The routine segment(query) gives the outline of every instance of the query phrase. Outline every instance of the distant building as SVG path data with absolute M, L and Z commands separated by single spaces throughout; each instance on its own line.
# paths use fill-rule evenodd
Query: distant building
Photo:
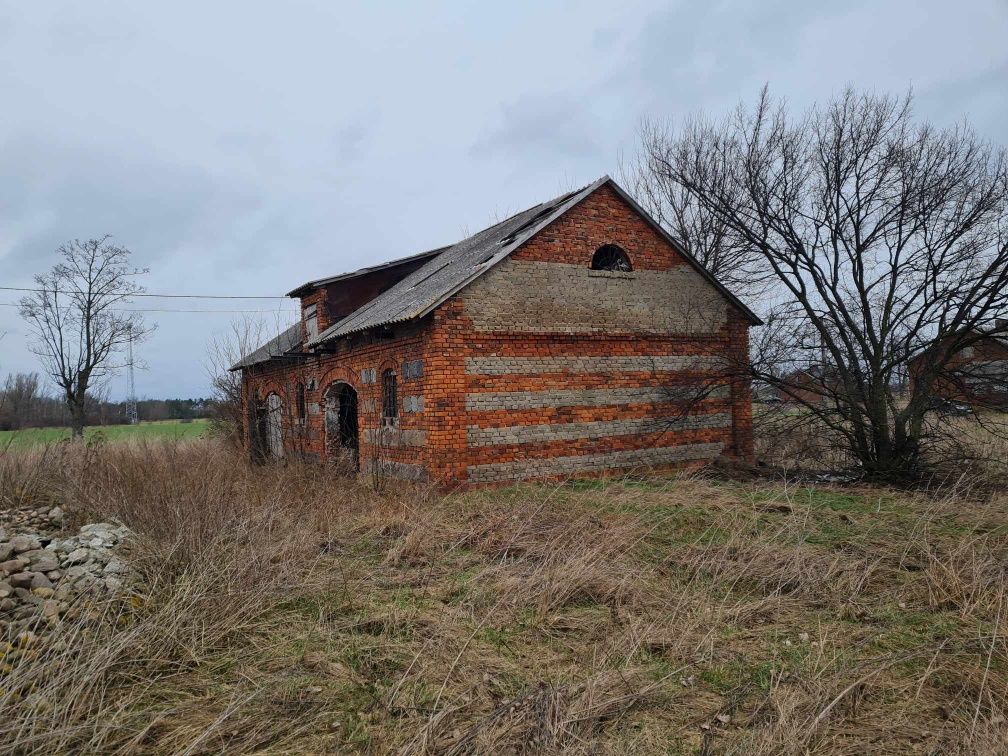
M 993 330 L 974 332 L 976 339 L 971 346 L 966 347 L 955 354 L 935 383 L 935 394 L 937 398 L 969 404 L 975 406 L 1008 407 L 1008 321 L 999 318 Z M 920 375 L 933 358 L 930 354 L 922 354 L 912 361 L 910 368 L 911 376 Z
M 341 460 L 365 471 L 376 466 L 391 475 L 455 485 L 617 472 L 640 466 L 667 467 L 723 456 L 750 459 L 753 452 L 750 381 L 735 374 L 728 378 L 723 366 L 748 358 L 748 328 L 760 320 L 660 228 L 615 182 L 606 176 L 591 185 L 523 211 L 456 244 L 353 272 L 307 283 L 288 293 L 301 301 L 302 320 L 233 366 L 242 372 L 248 446 L 278 458 L 291 453 L 322 460 Z
M 827 380 L 828 373 L 824 367 L 819 365 L 812 365 L 807 368 L 797 369 L 786 375 L 781 381 L 787 387 L 781 386 L 776 387 L 776 399 L 783 403 L 807 405 L 816 405 L 829 401 L 829 384 Z

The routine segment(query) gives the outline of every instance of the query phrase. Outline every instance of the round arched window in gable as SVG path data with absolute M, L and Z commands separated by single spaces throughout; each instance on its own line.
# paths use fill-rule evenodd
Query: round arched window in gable
M 598 248 L 594 254 L 591 263 L 591 269 L 594 270 L 624 272 L 632 272 L 632 267 L 628 255 L 622 248 L 614 244 L 607 244 Z

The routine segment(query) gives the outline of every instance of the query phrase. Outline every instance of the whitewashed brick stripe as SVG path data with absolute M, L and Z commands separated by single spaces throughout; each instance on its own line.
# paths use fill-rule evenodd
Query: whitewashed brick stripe
M 615 436 L 634 435 L 696 429 L 726 428 L 730 426 L 731 416 L 727 412 L 707 415 L 698 415 L 658 418 L 630 419 L 576 423 L 547 424 L 491 428 L 467 427 L 467 446 L 473 447 L 507 445 L 581 439 L 606 438 Z
M 643 466 L 656 466 L 673 464 L 684 461 L 716 458 L 723 451 L 724 443 L 716 442 L 620 451 L 599 454 L 542 458 L 528 458 L 514 461 L 470 466 L 467 468 L 469 481 L 474 483 L 491 482 L 560 476 L 585 472 L 599 472 L 610 469 L 622 469 Z
M 466 407 L 468 411 L 521 410 L 562 407 L 589 406 L 605 406 L 667 402 L 703 398 L 724 398 L 728 396 L 727 387 L 721 386 L 707 390 L 704 386 L 671 386 L 663 387 L 587 389 L 565 390 L 490 392 L 469 393 L 466 397 Z
M 706 355 L 656 355 L 652 356 L 545 356 L 526 357 L 480 356 L 466 358 L 466 373 L 472 375 L 524 375 L 562 372 L 585 373 L 637 372 L 709 371 L 721 368 L 725 364 L 722 358 Z

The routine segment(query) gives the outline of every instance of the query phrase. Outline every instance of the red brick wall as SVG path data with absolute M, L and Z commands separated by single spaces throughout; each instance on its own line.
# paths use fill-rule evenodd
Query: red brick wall
M 652 449 L 675 455 L 674 449 L 720 444 L 723 454 L 752 460 L 751 388 L 748 379 L 727 380 L 721 395 L 684 403 L 668 397 L 644 397 L 639 401 L 623 390 L 656 390 L 659 394 L 674 385 L 696 386 L 698 374 L 711 383 L 715 373 L 699 365 L 671 370 L 643 369 L 632 361 L 674 356 L 726 359 L 717 373 L 723 376 L 728 365 L 746 361 L 748 353 L 748 321 L 732 308 L 706 310 L 709 300 L 701 298 L 693 314 L 709 323 L 685 323 L 681 333 L 634 332 L 625 318 L 602 313 L 599 321 L 577 332 L 588 301 L 572 301 L 573 316 L 562 311 L 566 300 L 577 298 L 578 275 L 588 279 L 596 291 L 599 273 L 588 270 L 593 252 L 604 243 L 617 243 L 629 253 L 635 272 L 627 276 L 613 275 L 614 299 L 634 312 L 636 284 L 641 277 L 675 270 L 692 271 L 688 263 L 614 193 L 605 187 L 533 238 L 510 257 L 516 266 L 505 263 L 436 311 L 430 350 L 439 353 L 437 385 L 450 388 L 440 400 L 439 413 L 428 418 L 431 435 L 445 451 L 435 475 L 445 482 L 481 482 L 481 475 L 505 479 L 511 471 L 489 466 L 521 465 L 549 477 L 564 476 L 555 465 L 578 467 L 575 458 L 626 452 L 647 459 Z M 505 312 L 481 310 L 489 294 L 505 307 L 526 308 L 533 294 L 524 280 L 518 280 L 509 292 L 509 277 L 526 275 L 524 263 L 543 264 L 532 275 L 552 276 L 551 264 L 574 286 L 549 299 L 544 313 L 522 320 L 523 312 L 512 318 Z M 686 413 L 702 422 L 726 419 L 719 427 L 647 429 L 648 418 L 679 418 Z M 467 367 L 467 360 L 489 357 L 505 367 L 516 362 L 522 367 L 489 375 Z M 479 396 L 499 397 L 503 393 L 518 396 L 518 406 L 478 408 Z M 544 407 L 541 396 L 582 390 L 590 392 L 588 405 L 561 397 Z M 625 426 L 630 432 L 598 437 L 593 429 Z M 628 358 L 623 365 L 612 367 L 612 358 Z M 599 392 L 613 395 L 611 404 L 599 398 Z M 625 472 L 629 466 L 624 458 L 617 472 Z M 633 432 L 634 423 L 642 423 L 641 432 Z
M 410 431 L 426 431 L 425 413 L 404 411 L 406 397 L 423 396 L 428 379 L 426 372 L 419 378 L 404 378 L 402 367 L 404 362 L 422 360 L 429 323 L 402 327 L 395 338 L 375 339 L 365 335 L 342 345 L 337 352 L 313 356 L 300 365 L 267 364 L 246 371 L 245 384 L 246 403 L 252 395 L 260 402 L 271 392 L 279 394 L 283 403 L 284 432 L 285 444 L 291 453 L 303 452 L 316 459 L 325 459 L 324 394 L 333 383 L 346 382 L 357 391 L 360 456 L 362 469 L 379 454 L 376 445 L 367 436 L 382 426 L 382 374 L 388 367 L 396 373 L 398 388 L 398 430 L 405 433 L 387 433 L 380 452 L 381 460 L 424 469 L 428 460 L 428 445 L 401 445 L 412 440 Z M 308 386 L 313 381 L 316 388 L 306 390 L 306 402 L 309 410 L 302 424 L 296 416 L 296 387 L 299 381 Z M 374 370 L 375 382 L 366 382 L 361 378 L 364 370 Z
M 368 399 L 380 404 L 382 366 L 422 360 L 423 378 L 399 383 L 400 403 L 408 394 L 423 396 L 423 412 L 399 415 L 402 429 L 424 432 L 424 447 L 389 449 L 384 453 L 394 462 L 423 466 L 429 477 L 445 485 L 500 481 L 515 477 L 596 474 L 611 466 L 618 473 L 637 465 L 687 464 L 719 453 L 745 459 L 752 458 L 751 390 L 748 380 L 724 378 L 725 368 L 748 355 L 748 323 L 665 240 L 606 186 L 531 239 L 504 262 L 439 307 L 421 325 L 395 331 L 392 341 L 360 339 L 294 370 L 256 371 L 249 381 L 261 399 L 271 386 L 280 393 L 296 374 L 319 382 L 307 401 L 321 404 L 323 391 L 334 378 L 348 381 L 359 393 L 362 460 L 370 458 L 365 432 L 376 425 L 375 413 L 363 411 Z M 606 243 L 618 243 L 629 255 L 635 270 L 629 275 L 588 271 L 594 250 Z M 322 412 L 308 416 L 304 437 L 307 451 L 324 457 Z M 679 393 L 715 383 L 719 386 L 706 398 L 684 400 Z M 362 370 L 375 368 L 379 380 L 369 385 L 358 380 Z

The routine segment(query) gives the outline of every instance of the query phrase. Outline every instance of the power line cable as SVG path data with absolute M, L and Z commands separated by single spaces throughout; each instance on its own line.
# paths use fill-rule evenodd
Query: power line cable
M 255 313 L 282 314 L 298 314 L 298 310 L 272 309 L 180 309 L 158 308 L 112 308 L 114 312 L 167 313 Z M 1 307 L 20 307 L 19 303 L 0 303 Z
M 285 296 L 233 295 L 225 295 L 175 294 L 155 294 L 145 293 L 128 294 L 128 298 L 137 297 L 164 298 L 220 299 L 274 299 L 287 300 L 291 298 Z M 14 287 L 0 286 L 0 290 L 9 291 L 44 293 L 80 294 L 84 292 L 36 288 Z

